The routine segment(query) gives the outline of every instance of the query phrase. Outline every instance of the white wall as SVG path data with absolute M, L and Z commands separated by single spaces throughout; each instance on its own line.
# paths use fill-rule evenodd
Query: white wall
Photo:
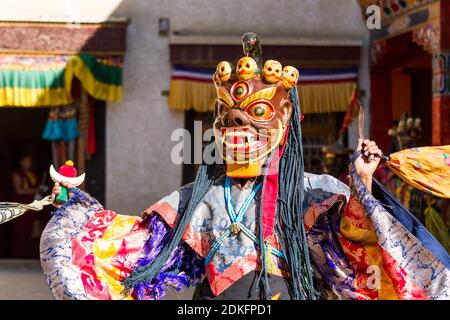
M 0 21 L 15 21 L 19 20 L 24 21 L 66 22 L 101 22 L 107 20 L 115 11 L 122 0 L 0 0 Z

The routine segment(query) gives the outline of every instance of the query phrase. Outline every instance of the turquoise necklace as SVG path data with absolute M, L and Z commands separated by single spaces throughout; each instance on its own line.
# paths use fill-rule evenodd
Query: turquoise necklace
M 205 267 L 210 262 L 215 253 L 226 238 L 232 235 L 236 235 L 241 231 L 255 243 L 259 248 L 260 246 L 257 238 L 252 231 L 249 230 L 242 222 L 243 217 L 248 210 L 252 202 L 262 187 L 262 183 L 258 183 L 252 190 L 249 196 L 244 201 L 237 213 L 233 204 L 231 194 L 231 179 L 227 176 L 226 179 L 224 189 L 224 196 L 228 215 L 231 222 L 231 226 L 227 230 L 223 231 L 220 237 L 216 239 L 210 250 L 210 251 L 205 259 Z M 281 258 L 285 258 L 282 252 L 269 246 L 264 246 L 267 248 L 275 255 Z

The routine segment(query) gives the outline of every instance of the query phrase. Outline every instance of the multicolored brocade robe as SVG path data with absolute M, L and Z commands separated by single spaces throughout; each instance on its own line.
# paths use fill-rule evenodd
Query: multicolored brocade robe
M 308 235 L 308 242 L 316 276 L 324 291 L 324 297 L 334 299 L 450 299 L 450 257 L 439 244 L 414 217 L 375 185 L 374 190 L 383 201 L 384 205 L 368 192 L 353 167 L 350 167 L 351 189 L 330 176 L 305 174 L 305 225 Z M 149 207 L 143 214 L 143 218 L 119 215 L 102 207 L 85 193 L 78 191 L 62 208 L 58 209 L 44 231 L 41 241 L 41 262 L 49 286 L 55 298 L 66 299 L 121 299 L 122 286 L 120 281 L 126 278 L 134 267 L 144 265 L 152 261 L 167 241 L 167 235 L 188 203 L 192 185 L 187 185 Z M 203 267 L 204 260 L 215 239 L 230 226 L 224 200 L 224 177 L 218 179 L 196 209 L 179 245 L 161 272 L 152 282 L 137 286 L 129 298 L 142 299 L 160 299 L 170 287 L 181 288 L 196 285 L 205 278 L 214 296 L 219 296 L 252 272 L 259 269 L 258 251 L 253 241 L 241 233 L 225 239 L 207 266 Z M 237 209 L 250 192 L 253 181 L 242 187 L 232 180 L 232 196 Z M 275 255 L 271 255 L 269 272 L 276 276 L 289 277 L 284 261 Z M 250 207 L 242 222 L 250 230 L 255 231 L 257 200 Z M 270 246 L 279 248 L 277 236 L 273 234 L 269 238 Z
M 56 299 L 161 299 L 170 286 L 179 290 L 194 284 L 203 276 L 203 261 L 186 244 L 180 244 L 174 252 L 159 275 L 150 283 L 140 286 L 133 292 L 133 296 L 123 296 L 121 281 L 129 276 L 134 266 L 153 261 L 168 242 L 169 228 L 162 218 L 156 215 L 143 219 L 137 216 L 119 215 L 112 211 L 104 209 L 96 200 L 80 190 L 71 190 L 75 193 L 60 209 L 56 210 L 41 236 L 40 252 L 41 264 L 50 290 Z

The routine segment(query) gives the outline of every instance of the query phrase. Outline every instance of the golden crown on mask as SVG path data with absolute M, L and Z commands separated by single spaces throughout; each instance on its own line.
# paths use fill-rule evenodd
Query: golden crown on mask
M 213 77 L 216 87 L 225 85 L 232 77 L 234 71 L 237 79 L 245 81 L 256 78 L 261 80 L 269 84 L 274 84 L 278 82 L 282 82 L 285 88 L 288 90 L 295 86 L 298 82 L 299 78 L 299 72 L 295 67 L 289 66 L 282 67 L 281 63 L 275 60 L 267 60 L 264 65 L 263 69 L 259 70 L 257 63 L 253 58 L 246 56 L 240 59 L 237 64 L 235 70 L 233 70 L 232 64 L 226 61 L 221 61 L 217 66 L 216 71 Z

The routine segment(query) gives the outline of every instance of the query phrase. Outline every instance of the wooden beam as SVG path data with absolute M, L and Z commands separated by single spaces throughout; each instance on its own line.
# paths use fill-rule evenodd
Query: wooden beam
M 359 64 L 360 53 L 361 47 L 357 46 L 303 46 L 291 45 L 287 46 L 273 45 L 263 45 L 263 57 L 266 59 L 273 59 L 281 61 L 284 64 L 313 64 L 317 63 L 326 64 L 335 64 L 339 63 L 349 65 Z M 242 45 L 218 45 L 196 44 L 170 44 L 170 61 L 174 64 L 190 64 L 215 65 L 222 60 L 226 60 L 232 62 L 237 62 L 238 59 L 243 56 Z
M 83 52 L 90 53 L 96 55 L 124 55 L 126 50 L 126 33 L 127 23 L 123 22 L 92 24 L 83 24 L 75 25 L 64 23 L 29 23 L 7 22 L 0 22 L 0 53 L 11 54 L 73 54 Z

